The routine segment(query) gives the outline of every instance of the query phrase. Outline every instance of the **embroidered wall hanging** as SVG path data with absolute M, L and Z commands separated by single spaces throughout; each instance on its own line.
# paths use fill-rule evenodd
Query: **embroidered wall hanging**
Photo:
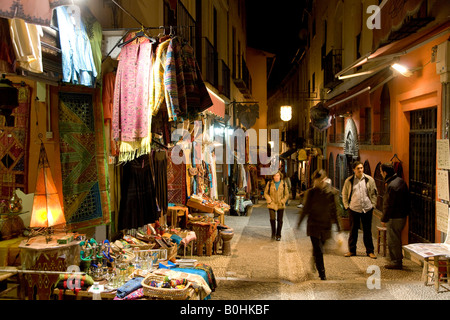
M 27 86 L 15 86 L 18 90 L 18 99 L 19 103 L 18 107 L 14 108 L 10 116 L 0 116 L 0 200 L 9 200 L 12 196 L 14 190 L 19 189 L 26 193 L 28 192 L 27 178 L 28 174 L 29 132 L 30 96 L 30 88 Z
M 64 210 L 68 229 L 79 229 L 87 227 L 92 227 L 110 222 L 110 212 L 109 189 L 107 185 L 107 169 L 103 127 L 103 118 L 101 108 L 93 108 L 93 95 L 80 93 L 60 93 L 59 114 L 60 150 L 63 190 L 63 198 Z

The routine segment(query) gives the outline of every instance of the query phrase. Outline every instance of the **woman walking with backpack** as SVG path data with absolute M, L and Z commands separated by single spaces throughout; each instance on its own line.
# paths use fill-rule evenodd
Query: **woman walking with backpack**
M 278 171 L 267 184 L 265 188 L 264 196 L 267 202 L 267 206 L 269 210 L 270 216 L 270 221 L 272 233 L 272 239 L 281 240 L 281 233 L 283 222 L 284 209 L 287 201 L 289 197 L 289 192 L 288 187 L 283 179 L 282 172 Z

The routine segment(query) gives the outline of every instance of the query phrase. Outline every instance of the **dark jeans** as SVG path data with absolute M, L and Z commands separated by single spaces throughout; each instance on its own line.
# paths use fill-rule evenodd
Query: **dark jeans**
M 284 209 L 280 209 L 276 211 L 272 209 L 269 209 L 271 226 L 272 230 L 272 235 L 276 235 L 277 237 L 281 237 L 281 233 L 283 222 Z
M 311 241 L 312 243 L 313 251 L 313 255 L 315 262 L 316 267 L 318 271 L 320 277 L 325 277 L 325 270 L 323 256 L 323 250 L 325 242 L 325 240 L 317 237 L 310 236 Z
M 401 266 L 403 257 L 402 250 L 402 242 L 401 235 L 406 223 L 406 218 L 400 218 L 398 219 L 390 219 L 386 225 L 387 229 L 387 240 L 389 251 L 389 256 L 392 264 Z
M 349 213 L 350 226 L 351 230 L 350 231 L 348 242 L 349 252 L 356 254 L 356 250 L 358 237 L 358 232 L 360 224 L 362 223 L 363 231 L 363 240 L 366 250 L 366 254 L 374 253 L 374 248 L 372 236 L 372 223 L 373 209 L 365 213 L 361 213 L 353 211 L 349 209 L 350 215 Z

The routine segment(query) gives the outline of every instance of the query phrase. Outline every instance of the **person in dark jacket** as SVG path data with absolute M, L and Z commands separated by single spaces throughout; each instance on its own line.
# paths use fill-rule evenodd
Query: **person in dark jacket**
M 306 193 L 304 201 L 304 206 L 298 224 L 298 228 L 299 228 L 304 218 L 308 215 L 307 228 L 307 234 L 311 239 L 313 250 L 313 255 L 318 273 L 321 280 L 326 280 L 325 269 L 323 257 L 323 250 L 325 243 L 331 236 L 332 224 L 336 223 L 339 231 L 339 226 L 337 222 L 337 203 L 339 194 L 332 189 L 329 183 L 327 183 L 327 176 L 325 171 L 321 169 L 315 171 L 313 175 L 313 188 L 309 189 Z
M 386 184 L 386 190 L 383 199 L 383 214 L 381 218 L 382 225 L 387 228 L 387 237 L 389 252 L 390 264 L 384 266 L 389 269 L 402 269 L 402 261 L 403 257 L 402 250 L 402 242 L 401 235 L 406 223 L 407 217 L 410 212 L 410 197 L 408 187 L 405 181 L 396 174 L 392 163 L 385 163 L 381 165 L 381 172 Z

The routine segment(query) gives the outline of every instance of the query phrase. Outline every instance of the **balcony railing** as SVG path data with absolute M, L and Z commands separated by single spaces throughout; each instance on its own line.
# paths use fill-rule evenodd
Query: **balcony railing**
M 329 137 L 329 143 L 343 143 L 344 141 L 344 133 L 339 133 L 337 134 L 330 134 Z
M 213 46 L 206 36 L 204 39 L 205 57 L 205 80 L 207 81 L 215 87 L 217 88 L 218 86 L 218 54 L 215 47 Z
M 195 34 L 196 22 L 182 3 L 178 0 L 177 7 L 177 23 L 178 29 L 176 30 L 178 35 L 185 39 L 195 51 L 194 53 L 197 58 L 198 56 L 196 49 L 196 39 Z
M 372 136 L 370 133 L 367 133 L 363 134 L 358 134 L 358 139 L 359 143 L 365 145 L 369 145 L 371 144 L 371 140 Z
M 374 132 L 372 135 L 372 143 L 375 145 L 390 145 L 390 133 L 388 132 Z
M 233 81 L 239 90 L 246 98 L 250 98 L 251 97 L 252 89 L 252 79 L 249 71 L 247 67 L 246 62 L 243 56 L 242 55 L 238 55 L 237 63 L 237 67 L 235 72 L 233 75 Z
M 342 70 L 342 49 L 333 49 L 326 55 L 324 63 L 324 87 L 331 89 L 337 86 L 342 81 L 336 78 L 335 79 L 335 75 Z

